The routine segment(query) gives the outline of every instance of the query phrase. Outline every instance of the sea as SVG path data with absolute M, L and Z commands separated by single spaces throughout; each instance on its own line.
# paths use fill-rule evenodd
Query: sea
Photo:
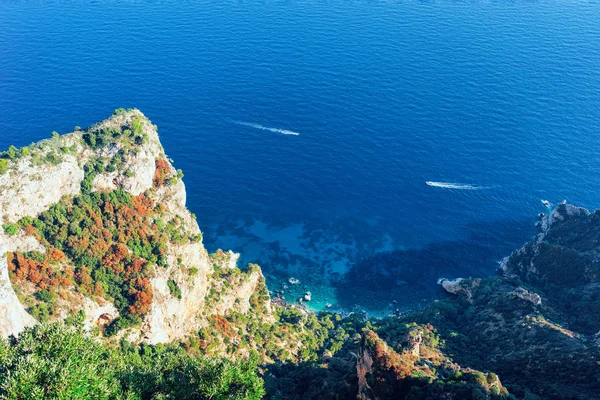
M 150 0 L 40 1 L 0 0 L 0 147 L 21 146 L 49 137 L 53 130 L 65 133 L 109 117 L 116 107 L 137 107 L 157 125 L 165 150 L 185 175 L 189 209 L 197 216 L 208 250 L 229 249 L 241 254 L 239 264 L 260 263 L 273 296 L 294 302 L 302 298 L 308 308 L 386 313 L 417 308 L 443 295 L 437 279 L 496 275 L 499 261 L 535 235 L 538 214 L 548 211 L 542 199 L 554 205 L 564 200 L 592 209 L 600 205 L 600 5 L 599 1 L 471 0 L 220 0 L 168 1 Z

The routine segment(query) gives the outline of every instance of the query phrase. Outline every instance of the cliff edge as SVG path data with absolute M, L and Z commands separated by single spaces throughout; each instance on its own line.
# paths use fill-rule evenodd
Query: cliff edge
M 180 339 L 208 325 L 212 315 L 234 311 L 247 314 L 252 295 L 264 287 L 264 279 L 258 267 L 241 272 L 236 266 L 237 256 L 231 252 L 219 252 L 218 256 L 210 256 L 202 243 L 202 235 L 194 216 L 186 209 L 186 193 L 181 171 L 176 171 L 164 153 L 156 127 L 138 110 L 118 110 L 110 118 L 86 129 L 63 135 L 54 134 L 51 138 L 21 149 L 12 147 L 3 155 L 0 173 L 0 215 L 3 225 L 0 235 L 0 332 L 2 336 L 14 335 L 40 320 L 62 319 L 75 315 L 84 316 L 84 324 L 90 329 L 97 328 L 134 342 L 161 343 Z M 234 282 L 225 279 L 219 270 L 236 271 Z M 270 302 L 266 297 L 264 306 L 270 311 Z

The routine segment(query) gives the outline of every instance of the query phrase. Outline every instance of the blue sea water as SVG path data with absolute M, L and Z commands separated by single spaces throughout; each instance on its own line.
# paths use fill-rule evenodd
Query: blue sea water
M 342 274 L 377 254 L 412 249 L 439 252 L 466 247 L 449 255 L 459 268 L 453 274 L 494 274 L 491 262 L 533 234 L 536 215 L 543 210 L 540 200 L 567 201 L 592 208 L 600 204 L 600 135 L 600 4 L 595 1 L 270 1 L 0 1 L 0 9 L 0 147 L 19 146 L 48 137 L 51 131 L 68 132 L 76 125 L 87 126 L 110 115 L 118 107 L 138 107 L 157 125 L 166 151 L 185 172 L 189 208 L 197 214 L 208 249 L 229 248 L 242 253 L 244 262 L 260 262 L 274 291 L 292 275 L 302 281 L 287 297 L 313 291 L 313 308 L 340 303 L 340 292 L 354 291 L 357 304 L 361 302 L 360 281 L 334 287 Z M 484 253 L 479 270 L 460 256 L 473 253 L 470 244 Z M 407 290 L 405 297 L 415 296 L 424 297 Z M 401 287 L 403 276 L 393 276 Z

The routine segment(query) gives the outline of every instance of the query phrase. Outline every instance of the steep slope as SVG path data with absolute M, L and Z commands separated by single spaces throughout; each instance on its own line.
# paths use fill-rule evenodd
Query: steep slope
M 461 280 L 452 287 L 453 298 L 432 305 L 422 313 L 413 317 L 418 321 L 426 321 L 436 326 L 445 340 L 447 349 L 461 365 L 467 365 L 477 369 L 495 371 L 513 394 L 534 399 L 533 393 L 545 399 L 585 399 L 598 398 L 600 371 L 597 364 L 600 359 L 600 352 L 592 337 L 583 334 L 575 330 L 567 323 L 568 315 L 562 312 L 561 307 L 544 295 L 541 291 L 518 280 L 501 277 L 484 280 Z
M 537 395 L 545 399 L 600 399 L 600 334 L 600 220 L 600 211 L 593 212 L 564 203 L 559 205 L 547 215 L 540 215 L 538 236 L 504 259 L 500 267 L 501 277 L 486 279 L 461 279 L 441 281 L 442 287 L 454 297 L 434 304 L 413 319 L 430 323 L 438 328 L 447 342 L 448 349 L 461 364 L 498 373 L 512 393 L 533 398 Z
M 535 286 L 547 296 L 554 306 L 562 311 L 571 328 L 586 334 L 600 333 L 600 211 L 589 212 L 585 209 L 564 203 L 559 205 L 547 215 L 542 216 L 539 223 L 540 234 L 533 240 L 504 260 L 500 268 L 506 277 L 516 277 L 527 283 Z
M 358 395 L 363 399 L 388 398 L 424 399 L 513 398 L 532 400 L 541 399 L 600 399 L 600 318 L 597 310 L 600 305 L 598 274 L 600 249 L 600 211 L 592 212 L 563 203 L 547 215 L 542 215 L 538 224 L 539 234 L 501 263 L 502 276 L 485 279 L 467 279 L 441 280 L 441 285 L 449 294 L 448 298 L 432 303 L 419 312 L 403 317 L 392 317 L 349 324 L 353 316 L 341 320 L 341 324 L 349 335 L 341 351 L 317 364 L 304 364 L 274 368 L 274 380 L 266 379 L 267 394 L 272 397 L 314 399 L 350 399 Z M 293 388 L 286 391 L 284 385 Z
M 444 351 L 444 344 L 433 326 L 408 323 L 392 318 L 375 327 L 364 320 L 352 316 L 342 321 L 342 326 L 350 335 L 342 348 L 333 355 L 329 353 L 316 363 L 288 364 L 271 366 L 265 380 L 268 398 L 279 399 L 372 399 L 389 400 L 450 399 L 460 400 L 477 399 L 505 399 L 510 397 L 497 375 L 463 367 L 452 361 Z
M 87 129 L 60 136 L 56 134 L 50 139 L 20 150 L 11 147 L 5 155 L 8 167 L 0 177 L 0 217 L 5 227 L 0 234 L 0 333 L 4 336 L 18 333 L 34 322 L 28 311 L 41 320 L 65 318 L 81 311 L 85 312 L 87 326 L 107 328 L 110 333 L 123 335 L 122 328 L 128 328 L 126 335 L 130 341 L 156 343 L 182 339 L 208 325 L 210 316 L 230 311 L 249 312 L 251 296 L 265 284 L 259 268 L 237 274 L 234 283 L 215 277 L 215 270 L 236 270 L 237 255 L 223 252 L 218 262 L 211 258 L 202 244 L 202 235 L 194 217 L 185 207 L 186 195 L 181 172 L 176 171 L 166 157 L 155 127 L 139 110 L 117 110 L 112 117 Z M 267 297 L 262 299 L 269 319 L 270 305 Z M 211 290 L 220 293 L 215 303 L 209 297 Z M 10 287 L 9 274 L 15 291 Z

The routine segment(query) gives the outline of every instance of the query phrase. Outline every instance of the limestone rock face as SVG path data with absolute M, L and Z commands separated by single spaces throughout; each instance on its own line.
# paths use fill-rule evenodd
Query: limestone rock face
M 540 305 L 542 301 L 540 296 L 537 294 L 533 292 L 527 290 L 520 286 L 519 285 L 511 294 L 514 296 L 523 300 L 531 303 L 534 305 Z
M 7 336 L 21 332 L 28 326 L 35 324 L 35 320 L 27 313 L 13 289 L 9 278 L 6 251 L 10 251 L 11 242 L 7 242 L 5 235 L 0 235 L 0 335 Z
M 36 217 L 66 196 L 72 197 L 80 194 L 85 175 L 86 163 L 100 159 L 110 159 L 121 153 L 125 155 L 121 168 L 96 174 L 92 182 L 92 191 L 112 191 L 121 188 L 134 196 L 146 193 L 164 209 L 162 217 L 166 222 L 175 219 L 180 220 L 186 235 L 201 237 L 201 231 L 194 217 L 186 208 L 186 190 L 183 181 L 177 177 L 177 172 L 166 158 L 155 127 L 138 109 L 119 113 L 104 121 L 91 127 L 90 131 L 131 126 L 133 120 L 140 121 L 144 138 L 143 144 L 124 144 L 117 141 L 96 150 L 84 143 L 84 132 L 79 131 L 42 141 L 35 146 L 36 155 L 24 156 L 12 163 L 8 172 L 0 176 L 0 218 L 3 223 L 14 223 L 27 216 Z M 161 343 L 183 338 L 208 324 L 208 318 L 215 314 L 223 314 L 232 309 L 245 314 L 250 308 L 250 298 L 264 279 L 259 269 L 239 275 L 235 285 L 224 290 L 218 278 L 213 278 L 214 265 L 201 241 L 184 244 L 169 242 L 167 252 L 167 268 L 155 266 L 152 281 L 153 298 L 150 310 L 145 316 L 141 328 L 132 328 L 121 334 L 133 342 Z M 44 248 L 33 236 L 8 235 L 0 228 L 0 335 L 5 336 L 19 333 L 26 327 L 36 322 L 27 312 L 14 291 L 9 278 L 6 252 L 35 250 L 44 253 Z M 120 315 L 111 301 L 95 301 L 75 292 L 74 287 L 72 296 L 59 302 L 65 307 L 60 312 L 62 317 L 78 309 L 86 313 L 85 325 L 88 329 L 109 323 Z M 154 181 L 159 158 L 165 163 L 164 172 L 170 179 L 169 184 L 157 186 Z M 227 262 L 221 268 L 237 270 L 238 255 L 230 252 L 224 258 Z M 179 298 L 171 293 L 173 283 L 181 290 Z M 211 290 L 218 294 L 207 303 Z
M 447 291 L 448 293 L 456 295 L 463 295 L 469 301 L 471 301 L 473 293 L 473 288 L 478 287 L 481 281 L 480 279 L 471 280 L 467 280 L 462 278 L 457 278 L 453 280 L 442 278 L 439 282 L 443 289 Z
M 0 176 L 0 214 L 6 222 L 14 222 L 26 216 L 37 215 L 47 209 L 53 204 L 58 202 L 65 195 L 73 196 L 79 193 L 84 174 L 83 168 L 79 166 L 74 156 L 67 156 L 61 164 L 54 166 L 47 166 L 44 170 L 28 165 L 28 160 L 20 161 L 16 169 Z

